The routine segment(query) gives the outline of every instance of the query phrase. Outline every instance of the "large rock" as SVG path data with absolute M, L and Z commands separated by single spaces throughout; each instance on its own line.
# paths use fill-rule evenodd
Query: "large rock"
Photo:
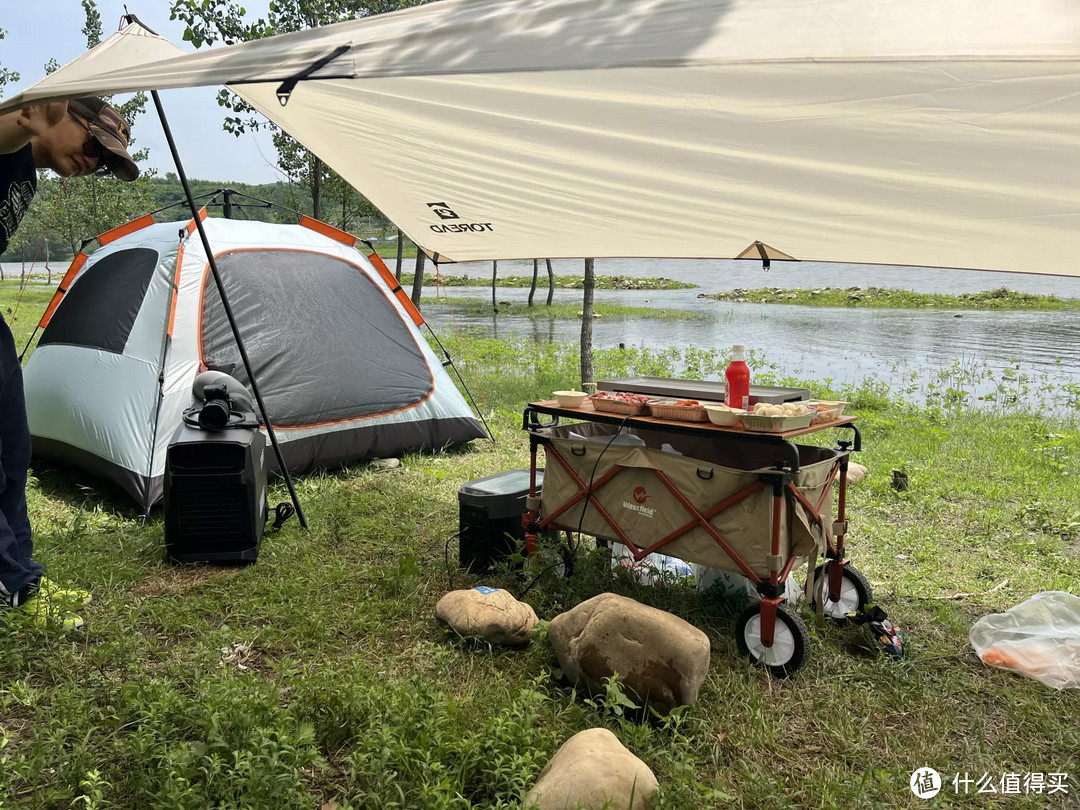
M 651 810 L 658 781 L 647 765 L 625 748 L 610 730 L 595 727 L 576 734 L 561 746 L 540 774 L 536 784 L 525 798 L 523 805 L 528 810 L 564 810 L 575 808 L 582 810 Z
M 849 485 L 858 484 L 866 477 L 868 470 L 866 466 L 853 462 L 849 462 L 847 473 L 847 482 Z
M 529 642 L 532 630 L 539 620 L 531 606 L 516 599 L 505 590 L 481 586 L 472 589 L 452 591 L 443 596 L 436 605 L 436 616 L 464 637 L 481 637 L 493 644 L 508 646 L 522 646 Z
M 704 633 L 676 616 L 615 594 L 604 593 L 590 599 L 552 620 L 549 630 L 549 636 L 563 671 L 570 680 L 596 694 L 603 693 L 603 680 L 617 672 L 627 693 L 640 704 L 647 703 L 662 715 L 681 705 L 693 705 L 706 675 L 710 659 L 710 642 Z

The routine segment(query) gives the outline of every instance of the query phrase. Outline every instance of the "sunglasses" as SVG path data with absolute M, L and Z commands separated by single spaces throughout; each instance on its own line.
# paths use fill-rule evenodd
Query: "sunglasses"
M 78 122 L 86 131 L 88 135 L 87 140 L 83 143 L 82 148 L 84 155 L 89 158 L 98 159 L 98 164 L 93 174 L 99 176 L 108 176 L 111 172 L 110 168 L 106 163 L 109 153 L 95 137 L 89 123 L 76 113 L 71 113 L 72 118 Z

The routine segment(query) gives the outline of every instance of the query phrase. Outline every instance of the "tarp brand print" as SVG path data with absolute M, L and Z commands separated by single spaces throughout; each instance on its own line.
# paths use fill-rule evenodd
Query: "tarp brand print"
M 34 196 L 35 189 L 33 183 L 29 181 L 17 181 L 10 185 L 7 199 L 0 201 L 0 245 L 6 246 L 10 238 L 14 233 L 27 210 Z

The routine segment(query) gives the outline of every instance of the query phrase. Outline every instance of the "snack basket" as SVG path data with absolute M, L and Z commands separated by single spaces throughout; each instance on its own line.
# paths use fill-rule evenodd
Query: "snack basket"
M 714 402 L 698 401 L 698 405 L 679 405 L 680 400 L 666 398 L 649 401 L 648 406 L 651 415 L 658 418 L 692 422 L 709 422 L 708 414 L 704 406 L 719 404 Z
M 770 416 L 748 413 L 741 417 L 741 422 L 746 430 L 751 431 L 777 433 L 809 426 L 816 415 L 814 410 L 805 414 L 794 416 Z
M 848 402 L 846 401 L 829 401 L 811 400 L 806 403 L 815 413 L 811 424 L 821 424 L 834 421 L 841 417 Z
M 648 407 L 646 403 L 630 403 L 612 399 L 590 397 L 589 400 L 596 411 L 615 413 L 625 415 L 639 415 L 644 413 Z

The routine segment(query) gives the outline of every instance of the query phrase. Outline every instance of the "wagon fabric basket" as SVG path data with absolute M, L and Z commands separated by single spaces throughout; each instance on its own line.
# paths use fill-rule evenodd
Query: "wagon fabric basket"
M 746 572 L 703 525 L 705 521 L 759 578 L 769 579 L 774 489 L 760 479 L 792 445 L 732 441 L 728 436 L 721 442 L 662 431 L 633 428 L 609 443 L 618 428 L 593 422 L 550 427 L 535 431 L 545 447 L 546 469 L 539 513 L 544 524 L 626 544 L 638 559 L 658 550 L 686 561 L 740 574 Z M 779 555 L 785 564 L 794 555 L 798 566 L 812 551 L 824 552 L 827 526 L 832 525 L 832 482 L 838 454 L 826 448 L 798 446 L 800 471 L 792 476 L 792 483 L 819 514 L 786 488 L 779 513 L 781 526 Z

